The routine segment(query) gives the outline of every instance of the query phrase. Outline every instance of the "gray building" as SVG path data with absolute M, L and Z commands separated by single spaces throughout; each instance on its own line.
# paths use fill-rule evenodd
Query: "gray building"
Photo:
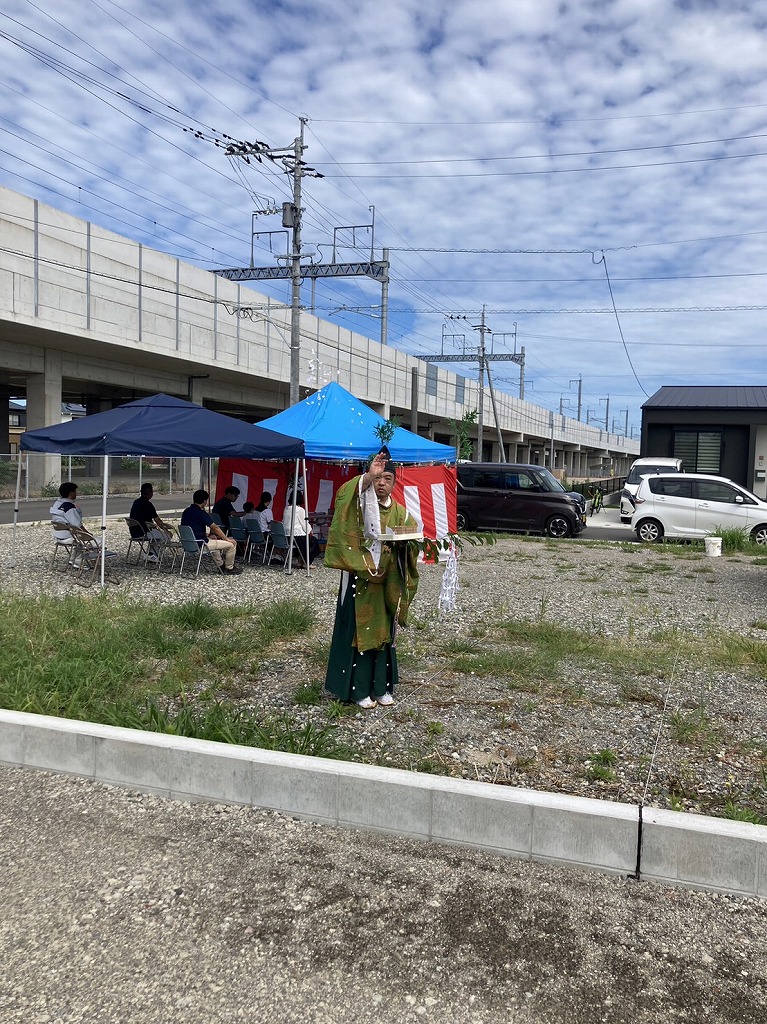
M 710 473 L 730 478 L 750 489 L 759 497 L 767 500 L 767 386 L 664 386 L 642 406 L 641 457 L 673 457 L 682 459 L 686 471 Z

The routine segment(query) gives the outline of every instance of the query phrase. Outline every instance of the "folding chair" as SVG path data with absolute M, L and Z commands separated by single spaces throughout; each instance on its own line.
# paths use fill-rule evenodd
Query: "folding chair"
M 204 555 L 213 563 L 216 573 L 221 573 L 221 567 L 215 559 L 211 550 L 205 541 L 198 541 L 191 527 L 182 524 L 179 528 L 179 540 L 182 550 L 182 559 L 179 574 L 183 573 L 186 556 L 190 555 L 196 558 L 196 576 L 198 576 Z
M 284 526 L 281 522 L 273 521 L 271 525 L 270 537 L 271 543 L 270 552 L 278 552 L 280 558 L 281 566 L 284 567 L 286 563 L 290 545 L 289 540 Z M 304 537 L 294 537 L 293 551 L 294 559 L 298 559 L 299 563 L 299 567 L 307 568 L 305 547 L 301 548 L 301 542 L 306 540 Z
M 77 575 L 77 583 L 83 585 L 92 585 L 102 558 L 102 549 L 95 536 L 82 527 L 69 526 L 73 539 L 73 548 L 72 569 Z M 106 560 L 116 558 L 118 553 L 105 550 L 103 556 L 106 564 Z M 83 581 L 84 572 L 87 582 Z
M 247 539 L 245 553 L 245 557 L 250 563 L 254 549 L 260 549 L 262 553 L 262 564 L 265 560 L 267 545 L 267 539 L 264 535 L 258 522 L 254 519 L 246 519 L 244 523 L 247 534 Z
M 229 537 L 237 542 L 237 551 L 244 556 L 248 541 L 248 536 L 245 524 L 238 518 L 232 517 L 230 520 Z
M 289 545 L 283 524 L 275 520 L 271 524 L 268 545 L 268 553 L 267 557 L 271 560 L 272 555 L 276 552 L 279 558 L 281 565 L 284 566 L 288 553 Z
M 139 529 L 143 532 L 141 536 L 136 536 L 131 532 L 125 560 L 126 564 L 130 564 L 131 552 L 135 544 L 137 549 L 136 560 L 135 564 L 138 565 L 141 561 L 143 556 L 144 567 L 146 567 L 148 557 L 151 551 L 151 542 L 147 535 L 147 525 L 129 517 L 125 517 L 125 522 L 129 529 Z
M 154 538 L 154 542 L 158 547 L 158 556 L 157 567 L 158 571 L 163 566 L 166 555 L 172 555 L 172 559 L 170 567 L 171 572 L 175 570 L 175 566 L 179 552 L 184 557 L 184 549 L 182 544 L 174 527 L 170 524 L 166 524 L 166 529 L 158 531 L 162 534 L 162 538 Z
M 223 523 L 220 515 L 216 512 L 211 511 L 210 514 L 211 518 L 216 525 L 223 529 Z
M 54 533 L 54 548 L 51 563 L 51 569 L 55 568 L 59 551 L 63 549 L 66 554 L 65 570 L 67 569 L 72 558 L 72 554 L 74 542 L 69 525 L 59 522 L 51 521 L 51 526 L 54 531 L 63 532 L 67 532 L 67 538 L 63 539 L 57 538 Z

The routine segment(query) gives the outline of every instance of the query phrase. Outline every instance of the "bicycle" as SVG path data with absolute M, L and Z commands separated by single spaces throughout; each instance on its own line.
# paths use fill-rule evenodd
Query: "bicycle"
M 601 510 L 603 506 L 603 493 L 600 487 L 596 486 L 588 492 L 591 499 L 591 506 L 590 515 L 598 514 Z

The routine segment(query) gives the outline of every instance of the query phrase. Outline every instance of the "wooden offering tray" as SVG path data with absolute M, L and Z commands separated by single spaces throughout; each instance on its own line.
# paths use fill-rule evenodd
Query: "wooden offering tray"
M 423 541 L 423 533 L 411 530 L 409 527 L 388 527 L 386 531 L 381 534 L 381 538 L 387 542 L 400 541 Z

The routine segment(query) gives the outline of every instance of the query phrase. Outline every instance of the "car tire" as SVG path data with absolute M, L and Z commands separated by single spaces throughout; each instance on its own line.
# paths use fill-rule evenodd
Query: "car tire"
M 471 529 L 470 524 L 469 518 L 466 514 L 459 512 L 456 519 L 457 531 L 467 531 Z
M 635 530 L 638 540 L 647 543 L 656 543 L 662 540 L 664 535 L 664 531 L 661 523 L 653 519 L 644 519 L 635 528 Z
M 751 540 L 760 545 L 767 544 L 767 524 L 760 524 L 751 531 Z
M 565 515 L 553 515 L 546 523 L 545 528 L 545 532 L 549 537 L 556 538 L 565 538 L 572 535 L 572 525 Z

